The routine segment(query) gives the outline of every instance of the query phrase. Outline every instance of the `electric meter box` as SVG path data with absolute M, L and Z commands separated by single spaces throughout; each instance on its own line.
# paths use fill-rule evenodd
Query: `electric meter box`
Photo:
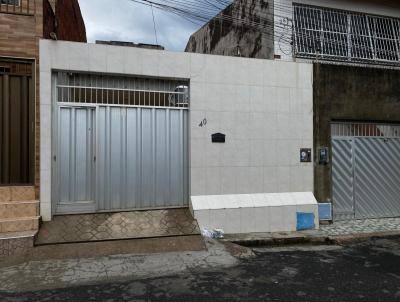
M 310 148 L 304 148 L 300 149 L 300 162 L 303 163 L 308 163 L 312 162 L 312 149 Z
M 319 164 L 324 165 L 329 163 L 329 151 L 328 147 L 320 147 L 318 151 L 318 160 Z

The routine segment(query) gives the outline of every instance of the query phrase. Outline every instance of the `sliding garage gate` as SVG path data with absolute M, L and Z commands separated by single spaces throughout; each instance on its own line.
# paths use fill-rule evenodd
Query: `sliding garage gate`
M 75 74 L 58 72 L 54 77 L 55 93 L 56 97 L 53 147 L 54 157 L 54 171 L 55 213 L 88 213 L 102 211 L 119 211 L 123 210 L 180 207 L 188 206 L 188 118 L 189 96 L 188 82 L 184 81 Z
M 392 125 L 348 123 L 332 124 L 332 162 L 333 204 L 334 218 L 338 220 L 371 218 L 394 217 L 400 216 L 400 125 Z

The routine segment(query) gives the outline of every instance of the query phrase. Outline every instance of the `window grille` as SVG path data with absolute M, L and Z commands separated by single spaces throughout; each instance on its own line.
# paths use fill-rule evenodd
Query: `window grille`
M 331 133 L 332 137 L 369 137 L 392 138 L 400 138 L 400 125 L 392 124 L 394 125 L 386 124 L 362 123 L 338 123 L 336 122 L 331 124 Z
M 189 83 L 185 80 L 177 80 L 135 77 L 114 76 L 106 75 L 89 74 L 62 72 L 58 72 L 56 85 L 57 95 L 57 102 L 63 103 L 98 104 L 149 107 L 171 107 L 184 109 L 189 107 Z
M 332 60 L 363 63 L 371 63 L 395 65 L 400 64 L 400 19 L 363 14 L 354 12 L 331 9 L 299 4 L 294 4 L 293 26 L 294 52 L 295 57 L 313 59 Z
M 0 0 L 0 13 L 15 14 L 34 16 L 35 4 L 35 0 Z
M 19 0 L 0 0 L 1 5 L 2 4 L 9 5 L 14 5 L 19 6 Z
M 0 60 L 0 74 L 20 75 L 21 76 L 31 76 L 32 74 L 33 69 L 32 64 L 21 63 L 11 62 L 1 62 Z

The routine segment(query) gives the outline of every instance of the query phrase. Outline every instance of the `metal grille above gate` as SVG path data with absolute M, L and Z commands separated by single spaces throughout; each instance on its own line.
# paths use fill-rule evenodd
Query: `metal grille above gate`
M 93 74 L 71 73 L 59 72 L 57 75 L 57 101 L 60 103 L 73 104 L 71 103 L 88 104 L 117 105 L 126 106 L 156 107 L 179 108 L 185 109 L 189 107 L 189 87 L 188 81 L 184 80 L 158 79 L 154 78 L 132 77 L 114 76 Z
M 184 80 L 153 79 L 102 75 L 73 74 L 59 72 L 55 76 L 55 89 L 56 123 L 54 151 L 55 165 L 55 208 L 55 213 L 86 213 L 102 211 L 119 211 L 123 210 L 180 207 L 187 206 L 189 197 L 188 138 L 188 125 L 189 89 L 188 82 Z
M 400 125 L 392 125 L 357 123 L 334 123 L 332 127 L 332 159 L 333 163 L 332 172 L 333 206 L 335 220 L 348 219 L 395 217 L 400 216 Z

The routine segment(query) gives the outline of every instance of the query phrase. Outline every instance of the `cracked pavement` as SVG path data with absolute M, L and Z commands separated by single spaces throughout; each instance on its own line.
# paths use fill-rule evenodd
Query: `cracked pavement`
M 387 239 L 373 239 L 364 242 L 345 245 L 309 246 L 289 246 L 270 248 L 255 247 L 252 254 L 244 249 L 241 254 L 232 255 L 231 247 L 212 240 L 207 240 L 208 251 L 151 255 L 132 255 L 105 257 L 98 259 L 89 259 L 61 261 L 54 261 L 47 263 L 32 263 L 0 269 L 0 286 L 3 291 L 0 295 L 0 301 L 10 302 L 31 301 L 104 301 L 108 302 L 131 301 L 316 301 L 400 301 L 400 236 Z M 39 268 L 38 273 L 33 271 Z
M 16 265 L 0 268 L 0 291 L 7 292 L 30 291 L 40 289 L 60 288 L 84 284 L 89 284 L 93 282 L 105 282 L 118 279 L 143 279 L 158 276 L 163 276 L 180 273 L 189 270 L 224 267 L 236 265 L 238 260 L 229 253 L 224 245 L 216 241 L 206 239 L 207 250 L 202 251 L 178 252 L 160 254 L 138 255 L 114 255 L 95 258 L 70 259 L 34 261 Z

